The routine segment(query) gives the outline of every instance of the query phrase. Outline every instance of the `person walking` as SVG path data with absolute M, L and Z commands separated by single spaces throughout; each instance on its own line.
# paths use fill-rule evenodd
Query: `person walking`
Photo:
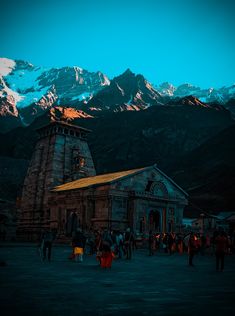
M 183 238 L 181 234 L 178 234 L 177 239 L 177 248 L 180 255 L 184 254 L 183 253 Z
M 86 242 L 86 238 L 84 234 L 82 232 L 81 228 L 77 228 L 77 230 L 74 237 L 73 238 L 74 251 L 75 259 L 76 262 L 82 262 L 83 260 L 83 256 Z
M 216 265 L 216 270 L 219 271 L 220 269 L 221 273 L 224 269 L 224 261 L 225 253 L 227 252 L 228 248 L 228 239 L 226 235 L 223 231 L 220 231 L 218 236 L 215 239 L 215 243 Z
M 52 245 L 53 242 L 55 238 L 55 236 L 52 232 L 50 228 L 47 229 L 46 228 L 42 235 L 42 249 L 43 259 L 41 260 L 45 261 L 46 259 L 46 257 L 49 262 L 51 261 Z
M 120 260 L 123 256 L 123 234 L 119 231 L 116 236 L 116 240 L 117 248 L 118 257 Z
M 188 245 L 188 250 L 189 262 L 189 266 L 194 266 L 193 261 L 194 256 L 196 252 L 197 248 L 196 249 L 195 237 L 193 233 L 191 233 L 189 238 Z
M 168 251 L 171 256 L 172 254 L 174 242 L 174 236 L 172 232 L 170 233 L 169 233 L 167 241 L 168 247 Z
M 167 253 L 168 249 L 167 250 L 168 241 L 168 237 L 167 233 L 164 233 L 162 237 L 162 246 L 165 253 Z
M 150 230 L 149 233 L 148 243 L 149 249 L 149 256 L 151 256 L 155 253 L 153 251 L 154 241 L 154 236 L 152 232 L 152 230 Z
M 130 229 L 131 228 L 127 228 L 126 233 L 125 231 L 124 241 L 124 245 L 125 249 L 126 259 L 131 259 L 132 255 L 132 244 L 134 240 L 133 235 Z

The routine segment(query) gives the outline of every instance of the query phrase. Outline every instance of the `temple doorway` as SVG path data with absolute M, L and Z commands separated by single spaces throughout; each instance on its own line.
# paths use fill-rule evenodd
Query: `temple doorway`
M 72 236 L 73 234 L 80 225 L 80 220 L 77 215 L 76 211 L 74 210 L 67 209 L 66 212 L 66 216 L 65 231 L 67 236 Z
M 149 230 L 156 231 L 156 232 L 160 232 L 161 231 L 160 218 L 160 212 L 156 210 L 151 210 L 149 214 Z

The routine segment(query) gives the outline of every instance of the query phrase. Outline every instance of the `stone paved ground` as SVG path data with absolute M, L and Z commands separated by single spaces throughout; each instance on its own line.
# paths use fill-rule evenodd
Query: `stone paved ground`
M 235 255 L 226 257 L 225 271 L 223 273 L 215 271 L 214 257 L 197 255 L 194 268 L 187 266 L 187 255 L 181 256 L 177 254 L 171 256 L 164 254 L 158 254 L 152 257 L 147 257 L 147 251 L 139 250 L 135 252 L 133 260 L 115 260 L 111 270 L 102 270 L 97 264 L 95 258 L 90 256 L 86 257 L 84 263 L 78 264 L 67 259 L 71 248 L 64 246 L 53 247 L 53 261 L 42 263 L 34 246 L 0 247 L 0 257 L 6 259 L 7 267 L 0 267 L 0 309 L 1 315 L 63 316 L 90 315 L 155 315 L 160 316 L 183 315 L 235 315 Z

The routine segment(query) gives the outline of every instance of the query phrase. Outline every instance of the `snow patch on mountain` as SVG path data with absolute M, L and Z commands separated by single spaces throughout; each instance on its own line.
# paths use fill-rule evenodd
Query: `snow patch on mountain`
M 118 83 L 116 81 L 116 85 L 119 91 L 121 92 L 122 96 L 126 95 L 125 94 L 124 90 L 120 87 Z
M 90 107 L 88 108 L 92 111 L 102 111 L 102 109 L 100 108 L 94 107 Z
M 103 74 L 100 72 L 98 72 L 98 74 L 101 80 L 101 86 L 109 86 L 110 85 L 110 81 L 107 76 Z
M 11 73 L 13 69 L 14 69 L 16 64 L 15 61 L 7 58 L 0 58 L 0 76 L 6 76 Z
M 0 96 L 1 98 L 10 96 L 11 97 L 13 98 L 15 103 L 16 103 L 22 100 L 22 96 L 20 96 L 20 94 L 14 91 L 7 86 L 3 78 L 0 77 L 0 85 L 1 89 L 0 92 Z
M 83 103 L 85 103 L 89 100 L 90 100 L 93 95 L 94 92 L 85 92 L 81 94 L 76 96 L 72 97 L 72 101 L 86 101 Z
M 76 81 L 79 81 L 79 73 L 80 75 L 83 71 L 83 69 L 79 67 L 75 66 L 76 67 L 73 67 L 75 71 L 75 75 Z
M 30 104 L 38 102 L 38 101 L 44 97 L 44 96 L 48 91 L 50 87 L 44 87 L 46 88 L 42 88 L 42 89 L 30 92 L 22 96 L 21 95 L 21 100 L 17 102 L 17 107 L 19 108 L 26 107 Z
M 8 76 L 5 79 L 9 86 L 11 88 L 19 92 L 20 93 L 27 93 L 27 89 L 28 90 L 32 88 L 35 90 L 43 87 L 39 84 L 38 79 L 45 70 L 39 67 L 35 68 L 29 69 L 24 70 L 20 69 L 13 72 Z

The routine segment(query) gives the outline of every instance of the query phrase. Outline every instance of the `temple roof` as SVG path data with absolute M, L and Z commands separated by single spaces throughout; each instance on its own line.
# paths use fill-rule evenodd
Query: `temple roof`
M 152 167 L 147 167 L 136 169 L 134 169 L 112 173 L 105 174 L 89 177 L 84 178 L 72 181 L 56 187 L 51 191 L 57 192 L 62 191 L 87 188 L 89 187 L 102 185 L 109 184 L 125 177 L 136 174 L 147 169 L 153 167 L 151 166 Z
M 53 192 L 70 191 L 68 190 L 85 189 L 91 187 L 96 187 L 98 186 L 110 184 L 122 179 L 135 175 L 144 171 L 154 169 L 158 171 L 163 176 L 168 180 L 186 196 L 189 194 L 185 191 L 163 172 L 158 168 L 156 164 L 154 164 L 154 165 L 141 168 L 122 171 L 94 176 L 80 179 L 57 186 L 53 189 L 52 190 Z

